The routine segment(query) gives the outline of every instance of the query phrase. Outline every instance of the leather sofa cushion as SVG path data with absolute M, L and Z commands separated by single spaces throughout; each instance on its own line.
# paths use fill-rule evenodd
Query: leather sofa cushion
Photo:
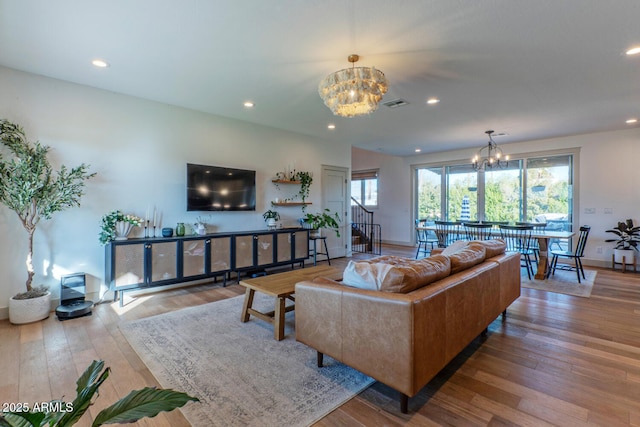
M 491 258 L 498 255 L 504 254 L 506 250 L 506 243 L 502 238 L 493 239 L 478 241 L 473 242 L 478 242 L 482 244 L 485 248 L 486 252 L 485 259 Z
M 454 274 L 481 263 L 485 260 L 486 254 L 485 245 L 480 242 L 472 241 L 465 247 L 451 254 L 447 255 L 449 257 L 451 264 L 451 274 Z M 442 256 L 441 254 L 436 256 Z
M 358 262 L 350 261 L 343 274 L 343 284 L 363 289 L 377 290 L 385 292 L 407 293 L 446 277 L 450 274 L 451 263 L 448 257 L 440 255 L 416 260 L 406 258 L 394 257 L 383 262 L 372 262 L 373 260 Z

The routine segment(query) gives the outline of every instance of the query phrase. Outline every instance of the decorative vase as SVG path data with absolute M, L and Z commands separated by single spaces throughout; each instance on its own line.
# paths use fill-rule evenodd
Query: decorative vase
M 184 223 L 180 222 L 178 222 L 176 228 L 176 235 L 179 236 L 184 236 L 185 234 L 185 227 Z
M 9 300 L 9 319 L 11 324 L 23 324 L 38 321 L 47 318 L 51 311 L 51 293 L 47 292 L 45 295 L 39 297 L 26 299 L 15 299 L 12 296 Z
M 273 218 L 268 218 L 266 222 L 267 224 L 268 230 L 275 230 L 276 228 L 276 220 Z
M 163 237 L 172 237 L 173 233 L 173 229 L 172 228 L 164 227 L 166 228 L 162 228 L 161 232 Z
M 115 225 L 115 236 L 116 234 L 115 240 L 127 240 L 132 228 L 132 224 L 128 222 L 124 221 L 118 221 Z

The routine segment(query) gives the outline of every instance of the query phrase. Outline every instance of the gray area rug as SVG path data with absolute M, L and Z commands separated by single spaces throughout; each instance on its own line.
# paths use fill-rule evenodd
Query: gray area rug
M 373 379 L 326 356 L 323 368 L 316 368 L 316 351 L 295 341 L 294 311 L 286 314 L 285 340 L 275 341 L 271 324 L 252 317 L 248 323 L 240 323 L 243 295 L 225 300 L 125 323 L 119 327 L 131 345 L 163 387 L 182 391 L 199 398 L 201 403 L 190 403 L 181 409 L 192 426 L 305 426 L 314 423 L 373 383 Z M 261 311 L 273 311 L 274 298 L 256 293 L 253 306 Z
M 585 277 L 587 278 L 578 283 L 576 272 L 572 271 L 556 269 L 555 275 L 550 276 L 547 280 L 538 280 L 534 279 L 530 280 L 527 278 L 526 271 L 522 276 L 522 280 L 521 285 L 522 287 L 575 296 L 589 298 L 591 294 L 597 271 L 584 269 Z

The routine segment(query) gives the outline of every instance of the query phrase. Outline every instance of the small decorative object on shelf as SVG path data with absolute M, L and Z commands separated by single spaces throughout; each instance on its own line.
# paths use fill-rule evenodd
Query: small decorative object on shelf
M 169 227 L 164 227 L 166 228 L 162 228 L 161 232 L 163 237 L 172 237 L 173 233 L 173 229 Z
M 183 222 L 178 222 L 176 228 L 176 235 L 179 236 L 184 236 L 185 234 L 185 226 Z
M 195 234 L 196 234 L 201 236 L 207 234 L 207 218 L 199 217 L 196 220 L 195 224 L 194 222 L 194 229 L 193 227 Z
M 106 244 L 114 240 L 125 240 L 127 239 L 132 227 L 141 226 L 143 221 L 142 219 L 134 215 L 124 214 L 119 210 L 115 210 L 103 216 L 101 220 L 101 230 L 99 236 L 100 243 Z
M 280 218 L 280 216 L 278 212 L 273 210 L 269 210 L 264 213 L 263 212 L 263 217 L 267 224 L 267 226 L 269 230 L 275 230 L 276 228 L 276 223 Z

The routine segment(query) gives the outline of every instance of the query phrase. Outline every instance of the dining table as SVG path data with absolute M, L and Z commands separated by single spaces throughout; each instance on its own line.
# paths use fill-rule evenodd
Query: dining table
M 533 229 L 530 237 L 537 239 L 539 250 L 539 257 L 537 265 L 537 270 L 535 275 L 535 279 L 544 280 L 548 277 L 550 266 L 548 258 L 549 248 L 551 239 L 556 239 L 567 240 L 573 237 L 576 233 L 572 231 L 556 230 L 537 230 Z M 436 225 L 428 225 L 424 226 L 416 227 L 416 230 L 436 231 Z M 501 232 L 499 228 L 493 228 L 489 230 L 489 235 L 493 237 L 501 237 Z M 462 228 L 459 234 L 463 237 L 464 233 Z M 461 238 L 460 240 L 466 240 Z

